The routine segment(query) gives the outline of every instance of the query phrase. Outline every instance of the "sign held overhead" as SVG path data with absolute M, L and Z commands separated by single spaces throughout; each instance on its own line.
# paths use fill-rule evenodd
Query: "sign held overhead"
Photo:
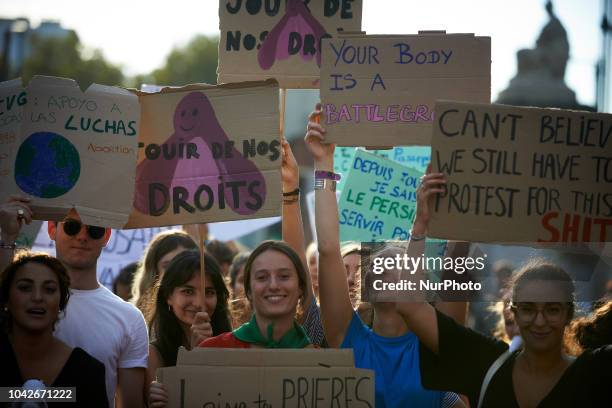
M 435 237 L 480 242 L 550 243 L 572 244 L 590 242 L 604 242 L 612 240 L 612 115 L 555 109 L 528 108 L 499 105 L 472 104 L 441 101 L 436 104 L 432 151 L 433 171 L 445 173 L 447 178 L 446 193 L 436 199 L 429 227 L 430 234 Z
M 321 61 L 321 39 L 337 35 L 338 31 L 360 31 L 361 27 L 362 4 L 361 0 L 231 0 L 219 0 L 220 31 L 219 50 L 218 83 L 227 83 L 275 78 L 281 88 L 319 88 L 319 81 Z
M 432 124 L 434 120 L 434 101 L 440 99 L 486 103 L 490 102 L 490 88 L 491 46 L 489 37 L 478 37 L 471 34 L 445 34 L 437 32 L 415 35 L 348 35 L 322 40 L 321 97 L 323 108 L 322 122 L 327 131 L 326 138 L 337 145 L 379 147 L 413 145 L 430 145 Z

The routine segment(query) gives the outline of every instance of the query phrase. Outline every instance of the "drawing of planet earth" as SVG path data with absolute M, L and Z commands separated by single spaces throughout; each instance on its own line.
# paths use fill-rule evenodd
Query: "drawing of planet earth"
M 80 160 L 78 151 L 70 141 L 58 134 L 50 132 L 37 132 L 29 136 L 19 147 L 15 163 L 15 182 L 25 192 L 38 198 L 54 198 L 64 195 L 73 188 L 80 176 Z

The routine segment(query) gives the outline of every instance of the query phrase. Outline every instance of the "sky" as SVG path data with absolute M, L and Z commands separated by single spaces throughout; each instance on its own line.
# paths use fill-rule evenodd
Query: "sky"
M 217 35 L 219 31 L 218 0 L 106 0 L 102 1 L 82 0 L 1 0 L 0 5 L 0 18 L 27 17 L 34 28 L 43 20 L 58 20 L 64 28 L 75 29 L 82 43 L 89 49 L 100 49 L 108 60 L 122 67 L 127 75 L 148 73 L 162 65 L 173 47 L 184 45 L 196 34 Z M 449 33 L 471 33 L 492 38 L 492 99 L 496 99 L 498 93 L 507 87 L 509 82 L 516 73 L 516 52 L 521 49 L 534 47 L 537 38 L 548 17 L 544 8 L 545 0 L 363 0 L 362 28 L 369 34 L 411 34 L 421 30 L 445 29 Z M 595 102 L 595 66 L 601 54 L 601 32 L 600 28 L 602 0 L 554 0 L 555 11 L 568 32 L 571 59 L 566 72 L 565 82 L 575 91 L 579 103 L 593 106 Z

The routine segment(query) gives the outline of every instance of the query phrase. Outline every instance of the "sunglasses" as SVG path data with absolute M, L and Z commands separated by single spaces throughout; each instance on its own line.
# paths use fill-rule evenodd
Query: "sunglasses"
M 106 229 L 104 227 L 94 226 L 88 226 L 83 224 L 79 221 L 69 218 L 63 221 L 63 229 L 66 234 L 70 236 L 76 236 L 80 232 L 82 227 L 85 226 L 88 234 L 91 239 L 96 240 L 101 239 L 105 234 Z

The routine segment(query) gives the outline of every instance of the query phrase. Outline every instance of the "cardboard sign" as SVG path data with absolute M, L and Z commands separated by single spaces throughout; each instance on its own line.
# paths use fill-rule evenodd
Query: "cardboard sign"
M 385 240 L 404 240 L 408 239 L 416 208 L 416 192 L 422 173 L 418 171 L 398 164 L 392 161 L 358 149 L 355 153 L 352 165 L 340 197 L 339 205 L 340 241 L 358 241 L 369 242 Z
M 476 37 L 472 34 L 422 34 L 398 36 L 347 36 L 322 40 L 323 49 L 321 75 L 321 97 L 323 108 L 322 122 L 327 131 L 326 139 L 341 146 L 385 146 L 430 145 L 434 103 L 438 99 L 488 103 L 490 99 L 490 85 L 491 45 L 489 37 Z
M 374 371 L 354 368 L 352 350 L 312 349 L 291 350 L 287 349 L 215 349 L 197 348 L 191 351 L 180 348 L 176 366 L 158 369 L 158 378 L 168 390 L 168 408 L 191 407 L 285 407 L 289 408 L 306 407 L 371 408 L 375 406 Z
M 218 83 L 228 83 L 276 78 L 281 88 L 319 88 L 319 75 L 321 63 L 321 39 L 335 35 L 339 31 L 361 31 L 362 0 L 256 0 L 219 0 L 220 35 L 219 46 Z
M 140 94 L 142 128 L 139 142 L 134 209 L 125 228 L 134 228 L 280 216 L 281 202 L 281 188 L 280 169 L 282 152 L 279 137 L 279 116 L 278 87 L 275 81 L 214 86 L 202 85 L 166 90 L 155 94 Z
M 430 161 L 431 153 L 431 148 L 428 146 L 405 146 L 403 147 L 396 147 L 392 149 L 378 150 L 368 150 L 369 153 L 373 153 L 380 157 L 386 158 L 417 170 L 424 173 Z M 342 191 L 344 185 L 346 181 L 348 173 L 353 163 L 354 155 L 357 148 L 351 147 L 347 147 L 337 146 L 334 151 L 334 172 L 344 175 L 337 184 L 337 190 Z
M 445 173 L 447 177 L 447 192 L 436 200 L 429 226 L 430 235 L 442 238 L 481 242 L 552 243 L 604 242 L 612 240 L 612 115 L 554 109 L 522 108 L 500 105 L 492 105 L 457 103 L 443 101 L 436 104 L 436 118 L 433 136 L 432 156 L 433 170 Z
M 48 220 L 61 220 L 72 207 L 76 209 L 85 223 L 92 225 L 119 227 L 124 225 L 130 212 L 134 188 L 134 171 L 139 123 L 139 109 L 137 97 L 124 89 L 93 84 L 83 93 L 75 81 L 63 78 L 35 76 L 24 89 L 19 79 L 0 84 L 0 195 L 6 197 L 10 194 L 22 194 L 32 198 L 31 206 L 37 219 Z

